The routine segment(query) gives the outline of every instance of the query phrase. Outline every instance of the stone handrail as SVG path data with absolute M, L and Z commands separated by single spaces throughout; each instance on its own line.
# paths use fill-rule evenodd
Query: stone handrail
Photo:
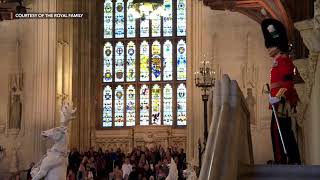
M 210 126 L 208 139 L 202 163 L 199 179 L 222 180 L 232 180 L 236 179 L 242 164 L 253 164 L 253 155 L 250 126 L 249 112 L 243 95 L 236 81 L 231 81 L 227 75 L 224 75 L 221 81 L 217 81 L 216 86 L 213 105 L 214 109 L 213 110 L 212 122 Z

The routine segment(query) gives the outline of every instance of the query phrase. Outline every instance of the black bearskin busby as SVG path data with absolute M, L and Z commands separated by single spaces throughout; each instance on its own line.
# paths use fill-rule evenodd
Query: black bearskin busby
M 276 47 L 283 52 L 288 52 L 289 50 L 288 38 L 287 35 L 285 26 L 279 21 L 274 19 L 266 19 L 262 21 L 261 26 L 265 41 L 265 44 L 266 48 L 275 47 Z

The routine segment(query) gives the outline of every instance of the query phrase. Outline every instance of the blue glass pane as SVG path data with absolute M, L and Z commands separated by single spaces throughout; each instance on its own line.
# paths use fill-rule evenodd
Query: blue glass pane
M 167 40 L 164 44 L 163 49 L 163 79 L 166 80 L 172 80 L 173 72 L 173 58 L 172 52 L 173 52 L 172 48 L 172 44 L 171 41 Z
M 112 38 L 113 32 L 112 33 L 113 23 L 113 4 L 111 0 L 106 0 L 104 3 L 104 38 Z
M 124 4 L 123 0 L 118 0 L 116 1 L 116 5 L 115 12 L 116 10 L 115 19 L 115 37 L 118 38 L 123 38 L 124 36 Z
M 115 53 L 115 82 L 123 82 L 124 80 L 124 47 L 123 43 L 119 42 L 116 44 Z
M 112 82 L 112 69 L 113 71 L 112 62 L 112 45 L 108 42 L 107 42 L 104 47 L 104 65 L 103 78 L 103 82 Z
M 147 85 L 143 85 L 140 90 L 140 125 L 149 125 L 149 87 Z
M 185 125 L 187 124 L 186 107 L 186 101 L 187 95 L 186 88 L 184 84 L 180 84 L 178 87 L 177 92 L 177 125 Z
M 177 36 L 186 36 L 186 0 L 177 0 Z
M 187 64 L 186 47 L 186 43 L 182 40 L 181 39 L 178 43 L 177 48 L 177 80 L 186 80 L 187 68 Z
M 120 85 L 118 85 L 115 91 L 115 126 L 124 126 L 124 90 L 122 86 Z
M 134 7 L 132 7 L 133 3 L 132 5 L 133 0 L 128 0 L 127 5 L 127 36 L 128 38 L 132 38 L 135 37 L 136 25 L 136 19 L 135 19 L 133 14 L 131 12 L 130 14 L 130 9 Z
M 159 42 L 157 41 L 155 41 L 152 45 L 152 65 L 151 69 L 152 71 L 152 81 L 157 81 L 161 80 L 161 46 Z
M 135 81 L 135 74 L 136 76 L 135 67 L 136 59 L 135 44 L 131 41 L 130 41 L 127 46 L 127 69 L 126 74 L 127 72 L 126 77 L 128 82 L 132 82 Z
M 128 85 L 130 86 L 127 89 L 126 110 L 126 126 L 134 126 L 135 124 L 135 116 L 136 118 L 135 111 L 136 108 L 135 103 L 136 98 L 135 93 L 135 89 L 132 85 Z
M 104 89 L 103 94 L 103 127 L 112 127 L 112 95 L 112 90 L 110 86 L 106 86 Z
M 163 36 L 167 37 L 168 36 L 172 36 L 172 0 L 164 0 L 164 9 L 165 13 L 163 17 Z

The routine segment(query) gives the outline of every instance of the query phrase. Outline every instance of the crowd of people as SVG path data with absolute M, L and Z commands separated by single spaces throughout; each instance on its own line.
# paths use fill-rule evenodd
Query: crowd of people
M 171 148 L 164 149 L 163 147 L 141 148 L 138 147 L 133 149 L 132 153 L 125 154 L 120 148 L 107 150 L 103 151 L 100 147 L 96 152 L 92 147 L 87 152 L 81 153 L 76 149 L 71 150 L 68 158 L 69 160 L 67 175 L 67 180 L 86 180 L 90 179 L 99 180 L 162 180 L 168 177 L 171 160 L 174 160 L 177 166 L 179 179 L 184 179 L 183 174 L 183 170 L 186 169 L 186 155 L 183 149 Z

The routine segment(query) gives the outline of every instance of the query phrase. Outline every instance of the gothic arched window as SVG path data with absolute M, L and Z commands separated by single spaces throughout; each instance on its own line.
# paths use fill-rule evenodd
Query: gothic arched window
M 186 44 L 186 0 L 164 0 L 163 6 L 165 13 L 161 16 L 156 16 L 146 20 L 136 19 L 130 10 L 133 0 L 105 0 L 104 5 L 104 29 L 103 36 L 104 40 L 103 53 L 103 73 L 101 77 L 103 87 L 102 108 L 102 118 L 101 125 L 103 128 L 116 127 L 131 127 L 137 125 L 170 125 L 183 126 L 187 125 L 186 110 L 187 100 L 186 83 L 187 67 Z

